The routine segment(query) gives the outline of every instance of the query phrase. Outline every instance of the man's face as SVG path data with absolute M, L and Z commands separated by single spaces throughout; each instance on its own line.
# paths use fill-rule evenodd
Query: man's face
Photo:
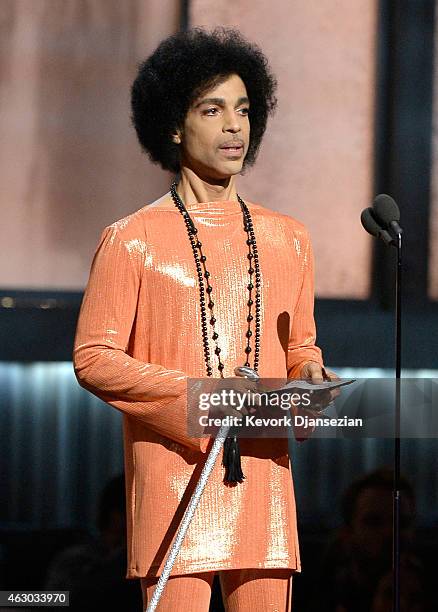
M 231 75 L 218 85 L 202 94 L 199 98 L 194 101 L 188 112 L 180 135 L 182 151 L 182 163 L 193 171 L 203 180 L 225 181 L 232 175 L 238 174 L 242 169 L 243 163 L 249 144 L 250 127 L 248 114 L 249 110 L 249 102 L 245 85 L 239 75 Z

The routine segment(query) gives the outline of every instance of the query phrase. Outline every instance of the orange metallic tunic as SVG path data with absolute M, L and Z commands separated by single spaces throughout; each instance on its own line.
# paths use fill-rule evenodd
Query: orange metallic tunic
M 168 195 L 152 205 L 146 206 L 104 229 L 93 262 L 79 317 L 73 356 L 76 376 L 81 385 L 123 413 L 128 535 L 128 579 L 160 574 L 168 550 L 202 468 L 211 440 L 187 437 L 187 377 L 206 377 L 202 341 L 198 284 L 193 255 L 183 219 Z M 218 459 L 171 575 L 227 569 L 252 568 L 300 568 L 295 503 L 286 439 L 272 440 L 241 440 L 242 466 L 246 479 L 233 488 L 223 485 L 224 469 Z M 303 225 L 287 216 L 247 202 L 254 223 L 261 273 L 261 326 L 259 375 L 271 378 L 297 377 L 305 361 L 322 362 L 320 349 L 315 346 L 313 263 L 308 233 Z M 234 376 L 234 368 L 245 362 L 248 266 L 246 238 L 238 201 L 199 202 L 186 205 L 195 223 L 211 275 L 216 318 L 225 376 Z

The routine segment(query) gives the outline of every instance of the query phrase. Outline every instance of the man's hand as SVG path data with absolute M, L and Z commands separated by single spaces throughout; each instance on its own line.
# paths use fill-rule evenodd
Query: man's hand
M 326 381 L 332 381 L 339 380 L 337 374 L 325 368 L 316 362 L 310 361 L 303 365 L 300 374 L 300 378 L 308 381 L 314 384 L 320 384 Z M 322 411 L 340 395 L 340 389 L 336 389 L 319 391 L 315 391 L 312 395 L 312 403 L 310 411 L 318 413 Z
M 296 409 L 296 414 L 305 415 L 312 417 L 318 417 L 321 413 L 340 393 L 339 389 L 314 391 L 312 394 L 310 407 L 300 407 Z M 300 373 L 300 378 L 314 384 L 320 384 L 326 381 L 334 381 L 340 379 L 335 373 L 325 368 L 316 362 L 310 361 L 302 366 Z M 299 443 L 310 438 L 316 427 L 303 427 L 295 425 L 294 429 L 296 439 Z

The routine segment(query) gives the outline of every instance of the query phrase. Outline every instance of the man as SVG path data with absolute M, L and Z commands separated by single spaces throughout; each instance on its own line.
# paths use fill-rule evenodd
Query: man
M 309 236 L 303 225 L 291 218 L 239 198 L 234 177 L 255 161 L 269 114 L 275 107 L 275 80 L 261 51 L 232 30 L 219 30 L 209 33 L 197 29 L 167 38 L 141 66 L 132 89 L 132 119 L 141 145 L 153 161 L 179 175 L 171 193 L 105 228 L 96 252 L 79 317 L 74 353 L 75 371 L 80 384 L 123 413 L 127 492 L 128 578 L 141 578 L 145 608 L 164 564 L 166 555 L 202 469 L 211 442 L 187 434 L 187 377 L 233 377 L 235 366 L 251 365 L 265 378 L 303 377 L 321 380 L 324 374 L 320 349 L 315 346 L 313 264 Z M 294 496 L 289 465 L 287 440 L 240 440 L 241 465 L 246 478 L 233 487 L 224 482 L 224 467 L 216 463 L 159 605 L 162 610 L 208 611 L 213 574 L 218 570 L 227 610 L 290 610 L 291 574 L 300 569 Z

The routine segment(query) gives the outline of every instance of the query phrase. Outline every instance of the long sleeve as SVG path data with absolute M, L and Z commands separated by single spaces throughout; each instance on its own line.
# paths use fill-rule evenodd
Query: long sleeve
M 316 337 L 316 331 L 314 319 L 314 265 L 313 252 L 308 231 L 303 232 L 303 239 L 299 241 L 300 247 L 299 257 L 301 262 L 302 282 L 300 293 L 293 317 L 291 330 L 288 344 L 287 365 L 287 374 L 288 378 L 299 378 L 301 369 L 304 364 L 309 361 L 314 361 L 323 365 L 321 350 L 315 345 Z
M 205 450 L 205 441 L 199 438 L 192 438 L 187 435 L 187 376 L 183 371 L 167 369 L 161 365 L 140 361 L 129 354 L 130 337 L 135 319 L 140 285 L 142 280 L 145 244 L 139 239 L 123 232 L 124 228 L 116 223 L 105 228 L 94 256 L 89 279 L 84 295 L 78 321 L 73 353 L 74 370 L 79 384 L 115 408 L 140 420 L 152 430 L 194 450 Z

